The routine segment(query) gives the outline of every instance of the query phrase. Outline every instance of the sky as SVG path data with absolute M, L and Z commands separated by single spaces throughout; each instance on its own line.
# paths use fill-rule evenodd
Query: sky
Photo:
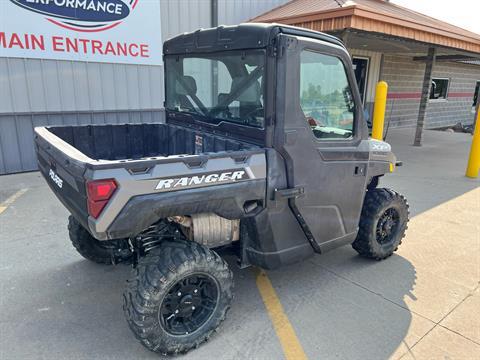
M 391 0 L 392 3 L 417 11 L 424 14 L 447 22 L 473 32 L 480 34 L 480 0 Z

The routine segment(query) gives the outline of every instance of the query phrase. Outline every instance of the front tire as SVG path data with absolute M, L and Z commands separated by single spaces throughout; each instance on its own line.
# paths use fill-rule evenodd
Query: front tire
M 376 188 L 367 191 L 362 209 L 358 234 L 352 246 L 361 256 L 378 260 L 382 260 L 392 255 L 397 249 L 405 235 L 409 218 L 409 206 L 404 196 L 390 189 Z
M 127 241 L 123 239 L 117 240 L 100 241 L 94 238 L 73 216 L 69 216 L 68 225 L 69 236 L 72 244 L 79 254 L 86 259 L 96 263 L 110 265 L 130 261 L 132 255 L 128 247 Z
M 130 328 L 138 340 L 148 349 L 165 355 L 185 353 L 206 341 L 225 318 L 233 297 L 233 276 L 226 263 L 217 253 L 192 241 L 177 240 L 164 242 L 141 259 L 135 270 L 135 278 L 129 282 L 124 294 L 124 312 Z

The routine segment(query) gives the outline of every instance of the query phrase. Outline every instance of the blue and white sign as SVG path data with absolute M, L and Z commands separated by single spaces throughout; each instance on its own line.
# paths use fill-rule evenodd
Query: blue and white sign
M 0 5 L 0 57 L 16 57 L 56 59 L 101 62 L 158 65 L 162 63 L 162 52 L 160 1 L 154 0 L 1 0 Z

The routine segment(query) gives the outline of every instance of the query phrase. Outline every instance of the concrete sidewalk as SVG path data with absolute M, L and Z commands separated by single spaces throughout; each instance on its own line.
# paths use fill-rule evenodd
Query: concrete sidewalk
M 412 314 L 412 322 L 403 345 L 397 349 L 397 354 L 407 351 L 404 358 L 456 358 L 467 359 L 480 358 L 480 194 L 480 179 L 469 179 L 464 177 L 472 135 L 433 131 L 426 131 L 424 144 L 421 148 L 410 146 L 414 136 L 413 131 L 405 130 L 392 131 L 389 139 L 395 152 L 405 159 L 405 167 L 399 168 L 396 174 L 385 179 L 385 184 L 405 193 L 411 204 L 412 218 L 404 244 L 399 248 L 398 255 L 408 261 L 416 273 L 416 279 L 412 291 L 404 297 L 404 303 Z M 418 341 L 408 342 L 409 336 L 416 333 L 420 337 Z M 422 328 L 421 322 L 426 324 L 427 328 Z M 428 326 L 424 320 L 429 320 Z
M 388 140 L 404 165 L 381 181 L 381 186 L 388 186 L 405 194 L 411 206 L 412 219 L 405 239 L 398 252 L 386 261 L 376 262 L 361 258 L 348 246 L 301 263 L 267 273 L 309 359 L 411 359 L 478 359 L 480 352 L 480 181 L 464 178 L 464 174 L 471 136 L 432 131 L 425 133 L 425 147 L 412 148 L 413 134 L 412 130 L 391 130 Z M 121 307 L 123 286 L 130 270 L 124 266 L 109 267 L 96 265 L 82 259 L 69 244 L 66 226 L 67 213 L 37 172 L 0 177 L 0 203 L 20 189 L 29 189 L 0 215 L 0 359 L 107 359 L 160 358 L 146 350 L 134 339 L 126 324 Z M 282 359 L 283 353 L 257 289 L 253 271 L 235 269 L 236 298 L 228 317 L 218 333 L 205 345 L 181 358 L 188 359 Z

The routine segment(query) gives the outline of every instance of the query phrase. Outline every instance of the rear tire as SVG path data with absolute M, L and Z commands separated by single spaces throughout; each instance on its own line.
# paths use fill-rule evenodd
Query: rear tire
M 97 263 L 110 265 L 125 262 L 129 262 L 131 258 L 131 253 L 128 248 L 128 243 L 125 239 L 117 240 L 99 241 L 92 236 L 73 216 L 69 216 L 68 230 L 70 239 L 73 245 L 79 254 L 86 259 Z
M 124 313 L 130 328 L 138 340 L 149 350 L 166 355 L 186 353 L 207 340 L 225 318 L 233 297 L 233 276 L 226 263 L 217 253 L 192 241 L 177 241 L 164 242 L 141 259 L 135 270 L 135 278 L 129 282 L 124 293 Z
M 378 260 L 382 260 L 392 255 L 401 243 L 406 231 L 409 218 L 409 206 L 404 196 L 390 189 L 376 188 L 367 191 L 364 202 L 361 214 L 358 234 L 352 246 L 361 256 Z

